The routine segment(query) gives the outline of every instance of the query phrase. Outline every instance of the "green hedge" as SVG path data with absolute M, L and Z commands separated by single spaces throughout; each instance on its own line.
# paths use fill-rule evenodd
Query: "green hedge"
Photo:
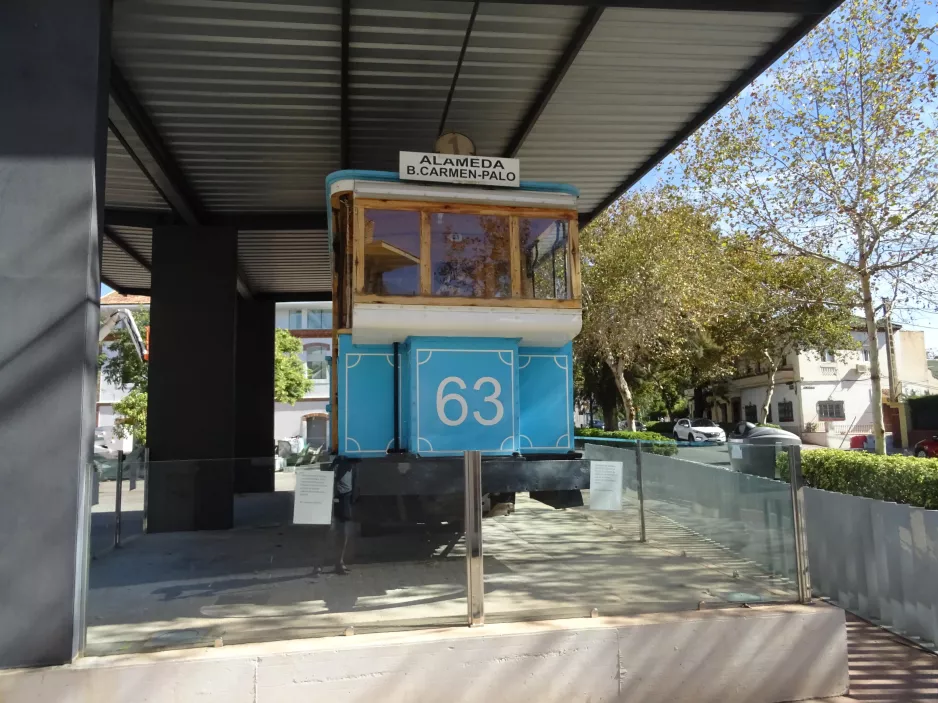
M 659 421 L 651 424 L 647 426 L 647 431 L 660 434 L 669 438 L 672 436 L 675 423 L 673 422 L 669 422 Z
M 932 509 L 938 509 L 938 459 L 924 459 L 899 455 L 883 456 L 861 452 L 832 449 L 802 451 L 802 468 L 806 485 L 820 489 Z M 784 480 L 789 480 L 788 457 L 783 451 L 776 459 L 780 474 Z
M 599 439 L 638 440 L 649 443 L 643 445 L 643 450 L 660 455 L 670 456 L 677 453 L 677 444 L 673 439 L 658 433 L 650 431 L 639 432 L 621 430 L 617 431 L 607 431 L 594 428 L 576 428 L 575 437 L 590 437 Z

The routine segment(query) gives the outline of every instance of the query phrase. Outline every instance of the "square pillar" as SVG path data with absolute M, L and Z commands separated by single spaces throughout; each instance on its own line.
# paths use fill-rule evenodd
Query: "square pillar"
M 0 3 L 0 426 L 0 668 L 59 664 L 70 661 L 83 647 L 91 462 L 95 411 L 95 388 L 100 281 L 99 258 L 99 224 L 102 220 L 107 126 L 109 3 L 105 0 L 6 0 Z
M 274 492 L 274 399 L 275 305 L 272 301 L 251 300 L 239 298 L 237 308 L 235 446 L 237 461 L 235 465 L 235 493 Z
M 231 528 L 233 519 L 234 468 L 236 427 L 235 356 L 238 311 L 237 276 L 237 234 L 233 228 L 162 227 L 154 229 L 151 287 L 151 316 L 147 434 L 151 463 L 148 480 L 147 525 L 148 532 Z

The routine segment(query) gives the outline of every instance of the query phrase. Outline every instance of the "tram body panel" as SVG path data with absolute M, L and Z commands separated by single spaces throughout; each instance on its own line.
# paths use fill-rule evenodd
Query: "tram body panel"
M 563 454 L 574 450 L 573 433 L 573 373 L 572 342 L 558 348 L 525 347 L 519 348 L 519 372 L 520 422 L 519 449 L 522 454 Z

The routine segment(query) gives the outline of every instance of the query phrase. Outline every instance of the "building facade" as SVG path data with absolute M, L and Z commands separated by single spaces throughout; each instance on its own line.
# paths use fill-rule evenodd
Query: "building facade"
M 737 376 L 727 381 L 703 411 L 694 410 L 694 414 L 708 415 L 716 421 L 730 423 L 743 422 L 771 422 L 797 434 L 838 436 L 871 433 L 873 400 L 870 360 L 871 353 L 866 332 L 854 330 L 852 334 L 858 348 L 829 351 L 821 353 L 811 351 L 787 354 L 776 374 L 767 418 L 761 415 L 770 388 L 766 363 L 741 362 Z M 908 397 L 938 393 L 938 381 L 927 366 L 923 332 L 901 330 L 894 326 L 897 395 Z M 890 389 L 885 330 L 880 330 L 877 337 L 882 375 L 883 394 L 887 398 Z M 826 442 L 827 437 L 815 437 Z

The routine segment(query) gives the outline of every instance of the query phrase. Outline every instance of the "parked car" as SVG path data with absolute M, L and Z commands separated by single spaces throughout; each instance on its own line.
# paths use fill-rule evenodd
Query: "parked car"
M 591 423 L 591 427 L 597 429 L 604 429 L 604 422 L 602 419 L 594 418 Z
M 917 443 L 914 448 L 914 456 L 921 458 L 938 458 L 938 436 L 933 436 L 932 438 L 923 440 Z
M 708 419 L 685 419 L 679 420 L 675 423 L 673 433 L 675 439 L 689 441 L 713 441 L 721 443 L 726 443 L 726 436 L 724 430 L 712 421 Z

